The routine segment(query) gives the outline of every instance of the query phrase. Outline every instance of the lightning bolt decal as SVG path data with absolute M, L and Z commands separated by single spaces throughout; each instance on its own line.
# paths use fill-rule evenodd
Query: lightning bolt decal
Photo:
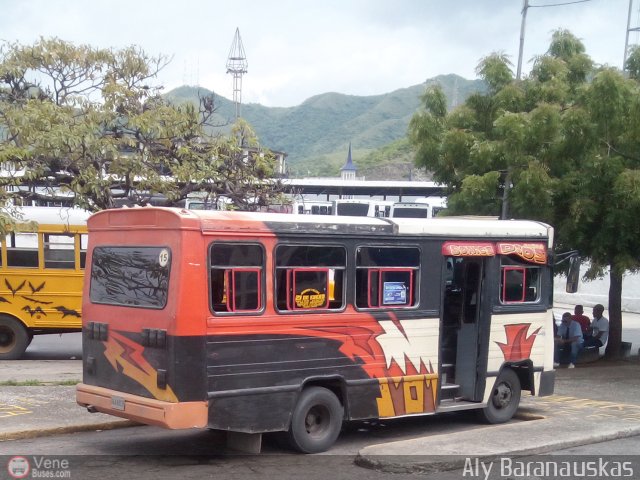
M 157 372 L 148 362 L 143 355 L 144 347 L 122 335 L 116 332 L 110 332 L 108 341 L 104 342 L 105 348 L 104 355 L 116 372 L 119 372 L 132 379 L 141 385 L 157 399 L 172 402 L 178 402 L 178 398 L 169 386 L 164 389 L 157 388 Z

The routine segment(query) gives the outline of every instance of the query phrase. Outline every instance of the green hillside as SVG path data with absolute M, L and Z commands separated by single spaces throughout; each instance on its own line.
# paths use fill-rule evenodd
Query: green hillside
M 472 93 L 484 89 L 483 83 L 478 80 L 470 81 L 456 75 L 444 75 L 428 80 L 424 83 L 385 94 L 372 96 L 357 96 L 334 93 L 325 93 L 312 97 L 296 107 L 267 107 L 257 104 L 242 104 L 242 115 L 254 128 L 262 144 L 273 150 L 286 152 L 291 176 L 318 175 L 336 175 L 344 164 L 349 143 L 352 143 L 352 155 L 360 176 L 364 175 L 368 178 L 406 178 L 415 177 L 415 172 L 412 168 L 412 153 L 405 139 L 408 123 L 420 104 L 420 97 L 428 84 L 440 83 L 449 101 L 450 108 L 463 102 Z M 168 92 L 165 97 L 176 103 L 198 102 L 198 94 L 203 95 L 212 93 L 203 88 L 183 86 Z M 235 112 L 233 102 L 216 94 L 217 115 L 215 121 L 224 131 L 233 120 Z

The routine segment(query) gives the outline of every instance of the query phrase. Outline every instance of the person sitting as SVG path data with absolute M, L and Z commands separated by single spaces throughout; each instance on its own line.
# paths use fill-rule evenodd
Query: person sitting
M 555 339 L 554 367 L 560 366 L 560 362 L 561 354 L 569 349 L 570 361 L 568 368 L 575 368 L 577 357 L 583 345 L 583 338 L 580 324 L 572 319 L 571 313 L 565 312 L 562 317 L 562 321 L 558 329 L 558 333 Z
M 585 347 L 590 346 L 601 347 L 606 345 L 608 339 L 609 323 L 608 319 L 603 316 L 604 308 L 602 304 L 598 304 L 593 307 L 593 315 L 594 317 L 591 323 L 591 332 L 585 342 Z
M 590 324 L 591 322 L 589 318 L 584 314 L 584 310 L 582 305 L 576 305 L 574 308 L 574 315 L 572 316 L 572 320 L 576 321 L 580 324 L 583 336 L 584 337 L 590 334 L 591 329 Z

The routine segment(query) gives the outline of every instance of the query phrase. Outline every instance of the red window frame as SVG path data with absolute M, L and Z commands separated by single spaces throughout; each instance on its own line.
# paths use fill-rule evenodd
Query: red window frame
M 525 303 L 527 285 L 526 284 L 527 279 L 526 274 L 526 268 L 522 267 L 512 266 L 503 266 L 502 269 L 503 270 L 502 275 L 503 275 L 502 282 L 502 302 L 506 304 L 511 303 Z M 520 300 L 506 300 L 507 280 L 507 271 L 520 271 L 522 275 L 522 289 L 521 296 Z
M 257 267 L 255 268 L 247 268 L 241 267 L 239 268 L 234 268 L 226 269 L 225 275 L 226 279 L 225 293 L 227 299 L 226 303 L 228 312 L 256 312 L 262 310 L 262 269 Z M 253 309 L 237 309 L 236 306 L 235 295 L 233 294 L 235 290 L 235 272 L 254 272 L 257 276 L 257 308 Z
M 379 309 L 392 308 L 408 308 L 413 306 L 413 283 L 414 269 L 408 268 L 368 268 L 367 279 L 367 287 L 368 291 L 367 300 L 367 308 L 375 308 Z M 403 304 L 383 304 L 383 277 L 386 272 L 409 272 L 409 282 L 408 287 L 409 293 L 407 302 Z M 371 286 L 372 282 L 371 277 L 374 272 L 378 274 L 378 305 L 372 305 L 371 296 Z
M 287 269 L 286 278 L 286 289 L 289 293 L 287 296 L 287 310 L 298 310 L 305 311 L 323 309 L 328 309 L 330 301 L 329 296 L 329 268 L 323 268 L 308 267 L 304 268 L 297 268 Z M 310 307 L 306 308 L 302 307 L 297 307 L 295 303 L 296 289 L 296 284 L 295 275 L 299 272 L 324 272 L 326 276 L 325 295 L 325 304 L 317 307 Z

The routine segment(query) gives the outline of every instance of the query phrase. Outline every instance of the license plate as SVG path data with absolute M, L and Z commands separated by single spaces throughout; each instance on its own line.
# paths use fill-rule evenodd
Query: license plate
M 116 396 L 112 396 L 111 400 L 111 404 L 113 409 L 125 411 L 125 399 L 121 397 Z

